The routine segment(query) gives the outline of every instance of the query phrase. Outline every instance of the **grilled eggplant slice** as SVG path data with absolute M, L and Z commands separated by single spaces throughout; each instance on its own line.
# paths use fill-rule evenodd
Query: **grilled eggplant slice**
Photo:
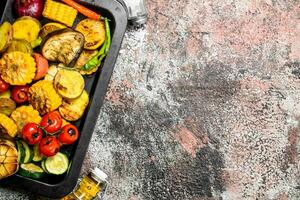
M 85 39 L 84 40 L 84 35 L 80 33 L 69 28 L 68 28 L 60 30 L 56 31 L 55 31 L 47 35 L 44 40 L 42 46 L 42 53 L 45 58 L 50 61 L 59 62 L 63 63 L 71 67 L 75 64 L 75 62 L 79 56 L 83 48 L 84 43 Z
M 64 25 L 59 23 L 51 22 L 52 23 L 48 23 L 44 25 L 41 29 L 39 33 L 39 35 L 41 38 L 45 38 L 46 36 L 47 35 L 52 32 L 66 28 L 68 28 Z

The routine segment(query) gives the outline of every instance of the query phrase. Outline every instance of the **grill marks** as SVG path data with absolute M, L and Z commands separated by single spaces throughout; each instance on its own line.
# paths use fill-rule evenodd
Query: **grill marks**
M 55 31 L 51 33 L 46 36 L 44 44 L 42 46 L 42 53 L 45 58 L 51 61 L 58 61 L 63 63 L 67 65 L 74 65 L 74 64 L 76 60 L 79 56 L 83 48 L 84 42 L 84 36 L 80 33 L 72 30 L 72 29 L 67 28 L 61 30 Z

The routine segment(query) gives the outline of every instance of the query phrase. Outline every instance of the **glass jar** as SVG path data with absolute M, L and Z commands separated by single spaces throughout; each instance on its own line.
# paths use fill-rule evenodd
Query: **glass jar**
M 139 27 L 143 25 L 147 22 L 147 11 L 146 7 L 145 0 L 123 0 L 126 5 L 128 16 L 128 21 L 129 26 Z
M 97 197 L 98 196 L 103 196 L 105 192 L 107 185 L 107 175 L 102 171 L 98 168 L 94 168 L 88 175 L 84 176 L 73 192 L 66 196 L 61 199 L 62 200 L 91 200 Z

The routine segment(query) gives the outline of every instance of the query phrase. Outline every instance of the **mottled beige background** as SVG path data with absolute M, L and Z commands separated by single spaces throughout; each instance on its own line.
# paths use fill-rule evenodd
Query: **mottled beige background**
M 111 180 L 106 199 L 115 200 L 153 200 L 196 200 L 219 199 L 233 200 L 248 199 L 272 199 L 277 200 L 300 199 L 299 147 L 300 93 L 300 0 L 148 0 L 149 22 L 144 29 L 127 31 L 110 85 L 84 165 L 82 174 L 91 167 L 98 166 L 108 173 Z M 36 199 L 32 195 L 0 188 L 0 199 Z

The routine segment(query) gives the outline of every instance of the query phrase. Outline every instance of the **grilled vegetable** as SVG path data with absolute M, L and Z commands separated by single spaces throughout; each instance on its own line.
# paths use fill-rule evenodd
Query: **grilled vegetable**
M 12 99 L 8 98 L 0 98 L 0 113 L 4 114 L 8 116 L 16 109 L 16 104 Z
M 47 160 L 42 160 L 41 162 L 41 166 L 44 171 L 48 174 L 49 174 L 49 173 L 46 168 L 45 165 L 45 161 Z
M 33 146 L 33 148 L 34 156 L 32 160 L 35 162 L 38 162 L 42 160 L 43 158 L 44 157 L 40 154 L 39 149 L 39 144 L 37 144 Z
M 12 99 L 17 103 L 24 103 L 28 101 L 28 96 L 29 86 L 27 85 L 24 85 L 20 86 L 14 86 L 12 90 Z
M 13 34 L 13 30 L 11 24 L 8 22 L 4 22 L 0 27 L 0 52 L 1 52 L 5 51 L 7 47 L 12 39 Z
M 39 35 L 42 39 L 46 37 L 46 35 L 47 35 L 52 32 L 66 28 L 68 28 L 64 25 L 59 23 L 51 22 L 52 23 L 48 23 L 44 25 L 41 29 L 39 33 Z
M 63 117 L 62 120 L 62 127 L 68 124 L 70 124 L 70 122 L 66 121 Z
M 60 130 L 62 126 L 62 119 L 58 111 L 52 111 L 43 116 L 40 124 L 47 133 L 52 134 L 53 134 Z
M 8 83 L 12 85 L 24 85 L 28 83 L 31 83 L 34 77 L 35 77 L 36 65 L 34 59 L 28 54 L 22 52 L 16 51 L 4 54 L 2 58 L 0 60 L 0 70 L 1 78 Z
M 37 110 L 38 110 L 41 115 L 43 115 L 58 108 L 62 103 L 62 99 L 57 93 L 53 87 L 53 86 L 52 82 L 45 80 L 40 80 L 31 86 L 29 90 L 29 101 L 32 106 Z
M 30 44 L 33 49 L 41 45 L 42 41 L 42 39 L 43 38 L 39 37 L 38 38 L 31 42 L 30 43 Z
M 31 42 L 37 39 L 41 26 L 40 22 L 34 18 L 33 18 L 29 16 L 25 16 L 18 19 L 14 22 L 12 26 L 13 28 L 13 38 L 16 39 L 24 39 L 28 41 L 29 42 Z
M 49 69 L 44 79 L 45 80 L 53 82 L 51 81 L 53 81 L 56 74 L 61 68 L 59 68 L 59 67 L 55 65 L 51 65 L 49 68 Z
M 2 79 L 0 77 L 0 93 L 1 93 L 5 92 L 9 90 L 9 84 Z
M 45 174 L 44 170 L 40 167 L 32 163 L 27 163 L 29 164 L 21 164 L 18 173 L 19 174 L 23 176 L 28 177 L 34 179 L 41 179 L 44 175 Z
M 28 123 L 23 127 L 22 132 L 22 136 L 23 140 L 27 142 L 28 144 L 33 145 L 39 143 L 41 140 L 43 135 L 43 131 L 42 130 L 39 126 L 38 124 L 32 123 Z
M 35 60 L 37 69 L 36 72 L 36 74 L 34 80 L 38 80 L 44 77 L 48 71 L 48 69 L 49 65 L 47 60 L 40 54 L 38 53 L 34 53 L 33 56 Z
M 96 55 L 97 55 L 98 51 L 96 50 L 83 50 L 76 62 L 74 66 L 80 73 L 80 74 L 84 75 L 88 75 L 93 73 L 97 71 L 101 63 L 97 63 L 98 65 L 89 70 L 82 70 L 82 66 L 83 66 Z
M 3 143 L 15 148 L 16 148 L 15 144 L 13 140 L 9 139 L 0 138 L 0 144 L 4 144 Z
M 85 64 L 81 69 L 83 71 L 92 71 L 95 69 L 93 68 L 98 68 L 100 65 L 105 56 L 107 55 L 110 48 L 111 43 L 111 39 L 110 30 L 108 19 L 105 19 L 106 38 L 106 39 L 104 43 L 98 53 Z
M 65 173 L 68 169 L 69 164 L 69 160 L 67 156 L 64 154 L 60 152 L 58 152 L 55 156 L 47 158 L 45 161 L 45 167 L 48 172 L 48 173 L 56 175 L 60 175 Z
M 96 20 L 105 19 L 102 16 L 91 10 L 79 4 L 72 0 L 61 0 L 65 3 L 74 8 L 79 12 L 85 16 L 92 19 Z
M 73 144 L 78 138 L 79 137 L 79 133 L 77 127 L 71 124 L 69 124 L 67 125 L 62 128 L 62 132 L 60 133 L 58 138 L 61 143 L 67 145 Z
M 16 143 L 16 145 L 18 150 L 19 158 L 19 162 L 22 163 L 27 163 L 31 162 L 34 156 L 34 153 L 30 146 L 25 142 L 21 140 L 17 140 Z
M 103 21 L 99 21 L 90 19 L 87 18 L 79 22 L 75 30 L 81 32 L 85 37 L 85 39 L 84 48 L 90 50 L 94 50 L 101 46 L 104 43 L 106 35 L 105 29 L 105 25 Z
M 6 51 L 8 52 L 19 51 L 30 54 L 30 56 L 33 52 L 31 45 L 29 42 L 23 39 L 17 40 L 19 39 L 13 39 L 9 45 Z
M 27 106 L 24 105 L 19 107 L 15 110 L 12 112 L 11 117 L 14 120 L 17 125 L 19 133 L 21 133 L 23 128 L 26 124 L 31 122 L 36 124 L 40 123 L 41 119 L 41 118 L 37 110 L 34 109 L 31 105 Z
M 17 133 L 17 126 L 16 124 L 12 119 L 1 113 L 0 114 L 0 135 L 4 136 L 9 135 L 11 137 L 15 137 Z
M 94 72 L 96 67 L 97 70 L 98 68 L 101 64 L 102 61 L 106 55 L 105 52 L 106 44 L 106 40 L 105 42 L 102 46 L 100 50 L 86 63 L 80 68 L 80 71 L 86 71 L 87 73 Z
M 82 76 L 79 72 L 72 70 L 62 69 L 58 71 L 54 79 L 54 87 L 59 94 L 64 97 L 69 99 L 73 99 L 79 97 L 83 91 L 84 87 L 84 80 Z
M 18 152 L 13 143 L 8 140 L 1 139 L 0 144 L 0 179 L 2 179 L 12 175 L 18 171 L 19 164 L 18 159 Z
M 21 140 L 17 140 L 16 143 L 17 148 L 18 152 L 18 158 L 20 159 L 18 159 L 20 163 L 24 163 L 25 155 L 25 148 L 24 148 L 22 143 Z
M 46 136 L 46 137 L 42 139 L 42 140 L 39 144 L 39 149 L 41 154 L 47 156 L 45 157 L 49 157 L 53 156 L 59 152 L 60 148 L 60 144 L 57 138 L 55 137 L 50 136 Z
M 72 27 L 75 20 L 78 12 L 73 8 L 67 5 L 57 2 L 50 0 L 46 0 L 46 2 L 44 6 L 43 15 L 43 16 L 47 18 L 64 24 L 70 27 Z
M 20 143 L 20 144 L 16 146 L 21 147 L 22 147 L 25 153 L 24 154 L 25 157 L 23 159 L 20 159 L 20 162 L 20 163 L 28 163 L 32 161 L 34 154 L 34 153 L 30 146 L 25 142 L 21 140 L 18 140 L 20 141 L 16 141 Z M 21 162 L 21 160 L 22 160 L 24 161 L 22 162 Z
M 72 29 L 66 28 L 68 29 L 64 29 L 56 31 L 55 31 L 47 35 L 43 43 L 42 48 L 42 53 L 45 58 L 50 61 L 58 61 L 70 66 L 74 65 L 74 64 L 76 60 L 80 54 L 83 48 L 84 40 L 84 36 L 80 33 L 72 30 Z
M 8 91 L 1 93 L 0 94 L 0 98 L 10 98 L 11 94 L 9 89 Z
M 18 16 L 30 16 L 35 18 L 39 18 L 42 16 L 43 6 L 43 0 L 16 0 L 14 3 L 15 10 Z
M 87 106 L 89 101 L 89 97 L 87 92 L 84 90 L 80 96 L 78 98 L 74 99 L 64 99 L 63 103 L 62 104 L 59 108 L 59 111 L 62 117 L 67 120 L 70 121 L 75 121 L 79 119 L 83 114 Z

